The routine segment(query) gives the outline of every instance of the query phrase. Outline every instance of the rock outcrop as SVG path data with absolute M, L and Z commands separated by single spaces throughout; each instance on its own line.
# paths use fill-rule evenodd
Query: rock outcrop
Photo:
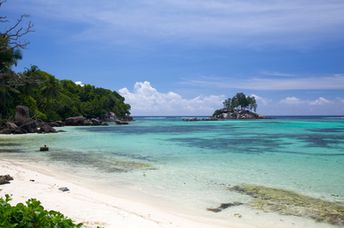
M 0 134 L 16 134 L 35 133 L 54 133 L 57 131 L 47 123 L 43 121 L 30 118 L 29 112 L 29 108 L 21 105 L 16 107 L 15 120 L 15 122 L 12 122 L 8 121 L 0 127 Z
M 213 116 L 214 118 L 222 120 L 229 119 L 262 119 L 265 118 L 256 113 L 248 110 L 232 110 L 220 109 L 215 112 Z
M 14 178 L 9 175 L 0 175 L 0 185 L 7 184 L 11 183 L 10 182 L 10 181 L 14 180 L 12 179 Z
M 29 119 L 28 121 L 19 126 L 18 126 L 14 123 L 10 122 L 6 122 L 4 126 L 0 129 L 0 134 L 17 134 L 36 133 L 53 133 L 57 132 L 56 130 L 47 123 L 37 120 Z
M 41 127 L 38 127 L 37 133 L 55 133 L 56 131 L 54 128 L 47 123 L 44 123 L 39 126 Z
M 128 121 L 122 120 L 116 120 L 115 123 L 119 125 L 127 125 L 130 123 Z
M 109 112 L 107 113 L 106 113 L 102 119 L 103 121 L 110 122 L 115 122 L 117 119 L 116 114 L 113 112 Z
M 76 116 L 74 117 L 70 117 L 65 119 L 64 124 L 67 126 L 77 126 L 84 125 L 84 123 L 86 119 L 85 117 L 81 116 Z
M 64 126 L 64 122 L 60 120 L 59 121 L 49 122 L 48 124 L 52 127 L 60 127 Z
M 0 134 L 14 134 L 37 133 L 53 133 L 57 132 L 53 127 L 72 126 L 92 126 L 109 125 L 98 118 L 87 118 L 83 116 L 79 116 L 71 117 L 67 118 L 63 121 L 45 122 L 41 120 L 37 120 L 30 118 L 29 112 L 29 108 L 21 105 L 16 107 L 15 120 L 14 122 L 8 121 L 0 126 Z M 115 118 L 113 121 L 117 121 L 115 113 L 110 113 L 109 116 L 110 119 Z M 120 120 L 121 124 L 128 124 L 127 120 Z
M 30 120 L 30 116 L 29 109 L 27 106 L 19 105 L 17 107 L 16 105 L 15 122 L 18 126 L 19 125 L 23 124 L 29 120 Z
M 83 116 L 76 116 L 74 117 L 70 117 L 66 119 L 65 118 L 64 125 L 67 126 L 93 126 L 106 125 L 108 124 L 104 123 L 98 119 L 96 118 L 94 118 L 88 119 Z

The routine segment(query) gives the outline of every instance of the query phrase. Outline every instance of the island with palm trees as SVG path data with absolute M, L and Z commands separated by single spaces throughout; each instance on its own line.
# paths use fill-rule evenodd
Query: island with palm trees
M 254 96 L 247 96 L 243 93 L 239 91 L 236 95 L 231 98 L 227 98 L 223 103 L 223 107 L 222 109 L 218 109 L 213 113 L 212 117 L 216 119 L 260 119 L 264 118 L 264 117 L 256 113 L 256 112 L 258 105 Z
M 243 119 L 263 119 L 264 117 L 256 113 L 256 108 L 257 110 L 258 105 L 254 96 L 246 96 L 243 92 L 239 92 L 231 98 L 227 98 L 223 103 L 223 108 L 215 110 L 211 117 L 203 118 L 195 117 L 183 118 L 184 121 L 214 121 L 220 120 Z

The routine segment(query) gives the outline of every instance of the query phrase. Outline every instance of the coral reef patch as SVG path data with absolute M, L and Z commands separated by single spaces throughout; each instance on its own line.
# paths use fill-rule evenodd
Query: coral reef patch
M 268 187 L 249 184 L 243 184 L 232 187 L 228 190 L 251 196 L 252 200 L 247 204 L 251 207 L 266 212 L 276 212 L 283 215 L 289 215 L 310 218 L 318 222 L 324 222 L 335 225 L 344 225 L 344 202 L 332 202 L 300 194 L 292 191 Z

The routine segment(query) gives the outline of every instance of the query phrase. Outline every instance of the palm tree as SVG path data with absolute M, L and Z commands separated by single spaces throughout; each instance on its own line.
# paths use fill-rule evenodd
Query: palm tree
M 17 77 L 15 74 L 9 73 L 0 73 L 0 119 L 9 117 L 11 111 L 9 107 L 12 107 L 12 105 L 15 100 L 15 95 L 20 93 L 19 92 L 16 87 L 16 85 L 18 82 Z
M 48 108 L 48 107 L 51 103 L 52 99 L 55 98 L 60 95 L 60 86 L 57 80 L 54 78 L 50 76 L 49 76 L 42 86 L 41 91 L 42 94 L 45 98 L 45 103 L 44 108 Z

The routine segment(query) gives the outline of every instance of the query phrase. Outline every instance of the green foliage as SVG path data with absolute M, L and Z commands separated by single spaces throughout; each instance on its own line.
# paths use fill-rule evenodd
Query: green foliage
M 97 87 L 90 85 L 80 86 L 69 80 L 59 80 L 45 71 L 41 71 L 37 66 L 33 66 L 22 73 L 12 73 L 8 74 L 4 77 L 0 77 L 0 114 L 5 120 L 13 116 L 16 105 L 25 105 L 29 107 L 32 116 L 36 118 L 48 121 L 52 121 L 61 120 L 72 116 L 83 115 L 90 118 L 97 117 L 101 117 L 108 112 L 114 112 L 118 117 L 123 118 L 129 115 L 130 105 L 124 103 L 124 98 L 114 91 Z
M 233 110 L 237 109 L 244 110 L 248 109 L 251 110 L 256 111 L 257 107 L 257 105 L 255 97 L 251 96 L 246 96 L 244 93 L 240 92 L 231 98 L 226 99 L 223 103 L 224 107 L 224 109 L 229 110 Z
M 91 85 L 80 86 L 69 80 L 59 80 L 48 73 L 40 70 L 37 66 L 33 66 L 22 73 L 17 73 L 13 72 L 12 67 L 16 65 L 18 60 L 22 59 L 22 55 L 21 51 L 28 43 L 21 40 L 22 37 L 28 33 L 32 32 L 32 26 L 31 22 L 24 24 L 25 15 L 22 15 L 14 25 L 10 26 L 7 31 L 0 31 L 0 119 L 12 119 L 17 105 L 25 105 L 29 107 L 32 116 L 36 118 L 48 121 L 52 121 L 64 119 L 71 116 L 82 115 L 86 117 L 101 117 L 108 112 L 114 112 L 120 118 L 124 118 L 130 115 L 130 105 L 124 103 L 124 98 L 120 96 L 117 92 L 101 88 L 97 88 Z M 0 16 L 0 24 L 8 21 L 6 16 Z
M 53 210 L 49 211 L 45 210 L 39 201 L 35 199 L 31 199 L 27 200 L 25 204 L 19 203 L 13 207 L 10 203 L 11 199 L 9 195 L 6 195 L 5 198 L 0 198 L 0 227 L 9 227 L 7 228 L 16 227 L 24 227 L 54 227 L 58 228 L 77 227 L 81 227 L 83 224 L 76 224 L 70 219 L 65 216 L 59 212 Z
M 22 54 L 20 50 L 19 49 L 11 48 L 10 45 L 9 37 L 2 33 L 0 33 L 0 73 L 4 73 L 9 72 L 11 71 L 11 67 L 12 65 L 16 65 L 18 60 L 22 59 Z

